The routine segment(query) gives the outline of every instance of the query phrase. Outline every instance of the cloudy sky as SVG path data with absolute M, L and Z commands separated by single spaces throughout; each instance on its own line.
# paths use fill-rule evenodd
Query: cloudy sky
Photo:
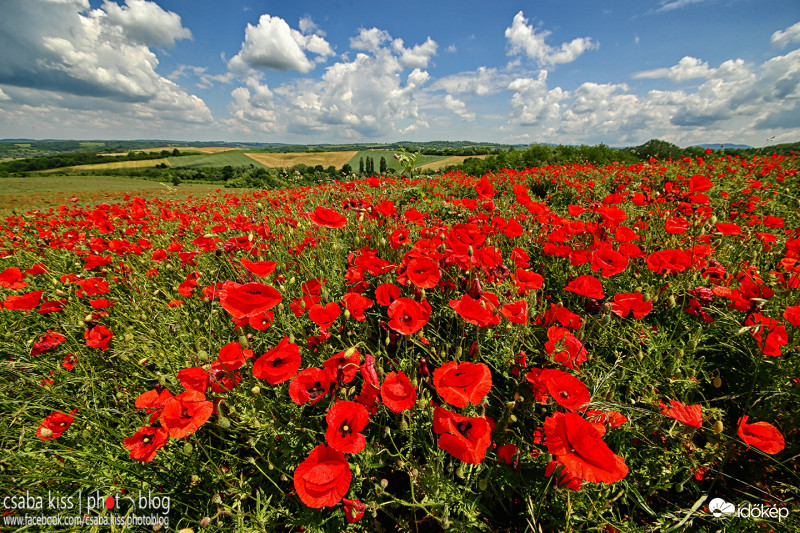
M 237 0 L 1 0 L 0 41 L 0 138 L 213 140 L 299 143 L 464 140 L 516 143 L 542 142 L 631 146 L 657 137 L 683 146 L 703 142 L 743 143 L 756 146 L 800 140 L 800 2 L 793 0 L 553 0 L 477 2 L 458 0 L 381 2 L 357 0 L 297 1 Z

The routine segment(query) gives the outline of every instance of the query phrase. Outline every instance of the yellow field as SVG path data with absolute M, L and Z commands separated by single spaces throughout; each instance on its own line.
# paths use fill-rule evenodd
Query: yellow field
M 90 171 L 114 169 L 130 169 L 153 168 L 157 165 L 163 163 L 170 167 L 169 161 L 165 158 L 158 159 L 139 160 L 129 161 L 121 161 L 105 163 L 81 165 L 46 170 L 45 173 L 50 173 L 68 170 L 71 171 Z
M 245 155 L 266 166 L 275 168 L 286 167 L 290 167 L 299 164 L 304 164 L 310 166 L 322 165 L 324 167 L 333 166 L 338 169 L 351 160 L 358 152 L 356 151 L 338 151 L 336 152 L 311 152 L 289 153 L 246 153 Z
M 233 147 L 192 147 L 186 146 L 182 147 L 170 146 L 164 147 L 151 148 L 140 150 L 133 150 L 139 153 L 139 151 L 149 153 L 158 153 L 165 150 L 170 152 L 176 149 L 182 152 L 187 151 L 200 152 L 208 154 L 223 152 L 238 149 Z M 104 153 L 99 155 L 110 156 L 123 156 L 128 154 L 130 152 L 119 152 L 117 153 Z
M 417 168 L 422 169 L 429 169 L 438 170 L 451 165 L 457 165 L 463 163 L 463 161 L 469 158 L 478 158 L 482 159 L 486 158 L 486 155 L 475 155 L 471 156 L 453 156 L 417 167 Z

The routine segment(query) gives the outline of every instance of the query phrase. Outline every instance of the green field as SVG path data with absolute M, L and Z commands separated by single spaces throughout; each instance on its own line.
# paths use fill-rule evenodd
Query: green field
M 211 154 L 171 157 L 167 158 L 169 165 L 174 168 L 187 168 L 220 167 L 230 166 L 235 167 L 248 166 L 252 165 L 257 166 L 264 166 L 241 151 L 228 151 Z
M 22 212 L 33 209 L 46 210 L 51 207 L 67 204 L 72 197 L 78 197 L 81 205 L 124 200 L 126 195 L 136 196 L 155 197 L 182 198 L 189 194 L 204 195 L 219 189 L 220 185 L 193 184 L 189 183 L 175 187 L 171 185 L 147 180 L 107 176 L 56 176 L 45 175 L 20 178 L 0 178 L 0 216 L 8 216 L 13 211 Z
M 357 152 L 350 160 L 349 163 L 356 173 L 359 169 L 359 162 L 360 158 L 372 157 L 374 161 L 376 174 L 378 172 L 380 159 L 382 157 L 386 158 L 387 167 L 399 172 L 402 171 L 402 167 L 398 161 L 393 157 L 396 151 L 388 150 L 365 150 Z M 447 156 L 420 155 L 416 163 L 415 168 L 427 164 L 442 160 L 447 158 Z

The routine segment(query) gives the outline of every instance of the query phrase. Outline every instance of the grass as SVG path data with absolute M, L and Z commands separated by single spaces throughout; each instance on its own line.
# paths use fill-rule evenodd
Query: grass
M 78 197 L 82 205 L 107 201 L 122 201 L 127 196 L 138 195 L 150 198 L 183 198 L 188 194 L 197 195 L 207 194 L 219 189 L 218 185 L 194 184 L 183 184 L 178 188 L 157 182 L 119 177 L 101 176 L 35 176 L 23 178 L 5 178 L 0 181 L 0 216 L 8 216 L 13 211 L 21 212 L 34 209 L 44 210 L 69 203 L 70 198 Z
M 486 155 L 473 155 L 469 156 L 454 156 L 417 166 L 419 168 L 424 170 L 428 169 L 439 170 L 452 165 L 459 165 L 469 158 L 476 158 L 483 159 L 487 157 Z
M 228 166 L 237 167 L 254 165 L 257 166 L 264 166 L 260 163 L 252 159 L 240 151 L 227 151 L 204 155 L 198 155 L 171 157 L 167 158 L 168 164 L 175 168 L 195 168 L 212 167 L 216 168 Z
M 289 167 L 299 164 L 304 164 L 310 166 L 322 165 L 324 167 L 333 166 L 339 169 L 345 164 L 351 161 L 358 152 L 354 151 L 338 151 L 336 152 L 312 152 L 290 153 L 248 153 L 244 154 L 265 166 L 274 168 Z
M 133 169 L 154 168 L 161 163 L 169 165 L 169 161 L 165 158 L 158 159 L 137 160 L 127 161 L 119 161 L 106 163 L 90 164 L 56 168 L 43 171 L 45 173 L 52 173 L 68 171 L 74 171 L 76 172 L 121 169 Z

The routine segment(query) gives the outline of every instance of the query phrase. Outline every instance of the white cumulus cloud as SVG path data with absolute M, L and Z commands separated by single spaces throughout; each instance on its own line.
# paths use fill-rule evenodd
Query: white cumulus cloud
M 771 44 L 775 47 L 784 47 L 791 43 L 800 42 L 800 22 L 798 22 L 788 28 L 774 32 L 771 37 Z
M 511 26 L 505 30 L 505 36 L 508 41 L 510 55 L 522 53 L 543 66 L 573 62 L 586 51 L 598 48 L 598 43 L 587 37 L 577 38 L 569 42 L 562 43 L 559 47 L 555 48 L 547 44 L 545 40 L 552 33 L 548 31 L 537 32 L 520 11 L 514 18 Z
M 316 65 L 306 56 L 306 51 L 316 54 L 323 60 L 334 53 L 330 45 L 324 38 L 317 34 L 305 35 L 299 31 L 291 28 L 285 20 L 264 13 L 256 26 L 248 24 L 245 31 L 245 39 L 238 54 L 230 60 L 229 67 L 232 71 L 243 72 L 252 69 L 296 70 L 302 73 L 310 72 Z M 310 27 L 307 23 L 303 23 L 307 31 Z
M 165 11 L 154 2 L 143 0 L 126 0 L 124 7 L 107 0 L 103 3 L 102 9 L 109 22 L 121 28 L 130 39 L 146 46 L 173 46 L 177 39 L 190 39 L 192 35 L 190 30 L 182 26 L 181 17 L 175 13 Z

